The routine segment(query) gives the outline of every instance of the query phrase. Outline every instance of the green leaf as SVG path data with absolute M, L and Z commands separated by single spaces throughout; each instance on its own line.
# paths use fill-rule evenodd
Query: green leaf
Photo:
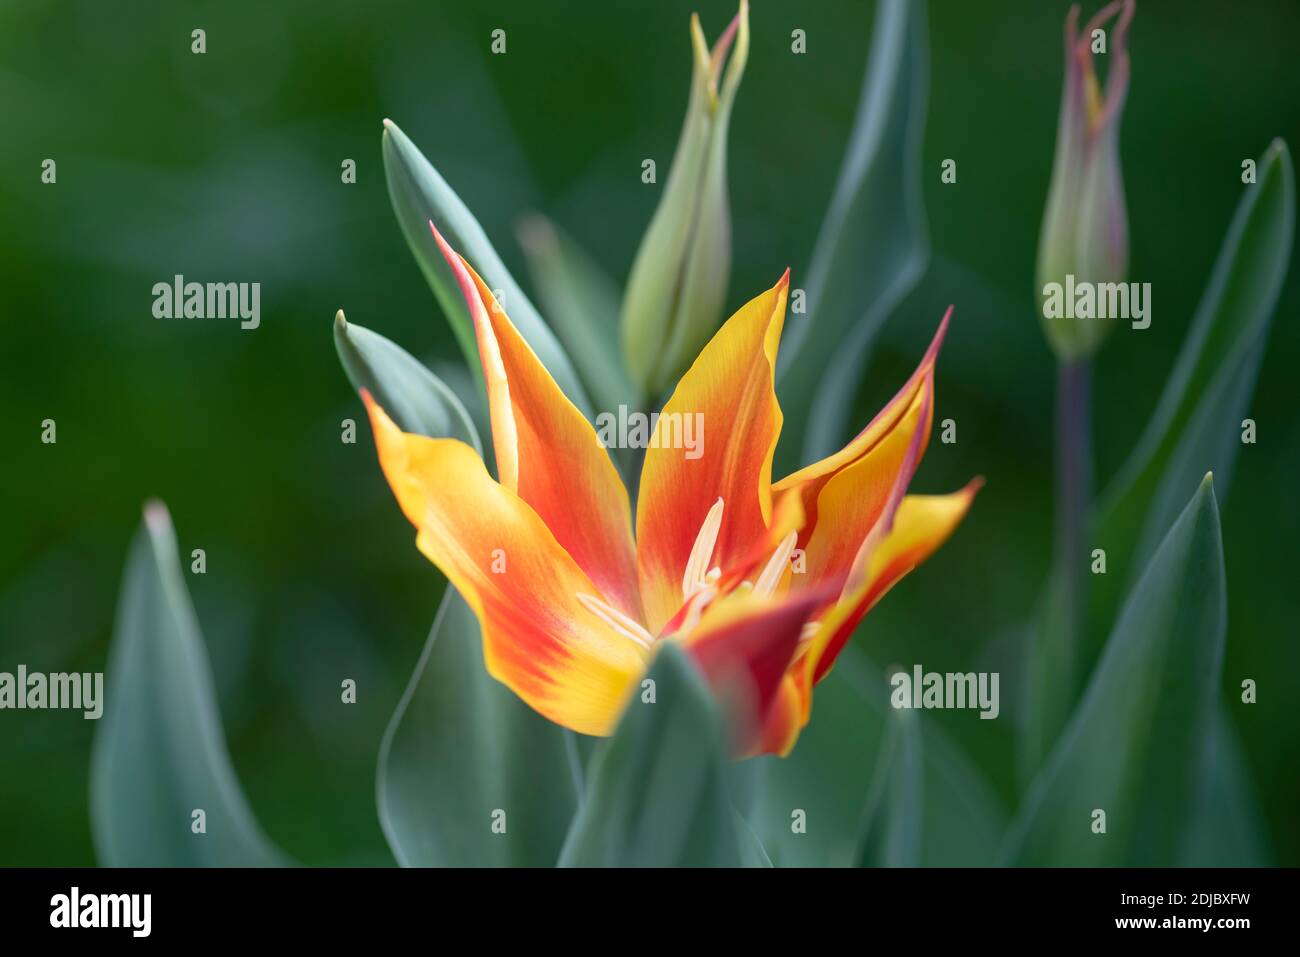
M 870 57 L 853 130 L 834 193 L 815 247 L 805 284 L 807 313 L 792 312 L 780 353 L 778 390 L 788 436 L 803 436 L 803 446 L 785 442 L 778 450 L 778 471 L 786 472 L 834 452 L 843 441 L 872 342 L 884 321 L 920 278 L 929 254 L 921 185 L 921 151 L 928 86 L 928 48 L 925 5 L 909 0 L 883 0 L 877 7 Z
M 377 779 L 377 802 L 381 824 L 396 859 L 404 866 L 552 866 L 556 861 L 579 799 L 566 731 L 538 715 L 485 671 L 478 620 L 460 595 L 449 584 L 425 647 L 381 743 Z
M 1077 697 L 1077 651 L 1073 646 L 1067 601 L 1064 592 L 1064 572 L 1058 563 L 1052 567 L 1032 620 L 1025 629 L 1024 652 L 1023 711 L 1017 724 L 1016 755 L 1016 770 L 1022 785 L 1027 785 L 1038 772 L 1073 710 Z
M 481 381 L 481 368 L 472 321 L 457 282 L 434 242 L 428 225 L 432 221 L 453 248 L 469 262 L 497 296 L 512 322 L 566 395 L 586 415 L 591 416 L 588 400 L 570 361 L 554 335 L 501 260 L 476 218 L 420 151 L 393 122 L 386 120 L 381 144 L 390 199 L 409 247 L 449 320 L 451 327 L 477 379 Z
M 914 867 L 920 864 L 924 807 L 924 769 L 918 716 L 912 710 L 898 710 L 890 717 L 887 744 L 881 756 L 867 804 L 866 831 L 861 840 L 864 863 L 869 866 Z
M 1169 866 L 1179 861 L 1197 808 L 1192 797 L 1201 786 L 1214 726 L 1226 631 L 1226 596 L 1218 510 L 1211 479 L 1207 475 L 1155 554 L 1127 602 L 1083 698 L 1023 804 L 1006 846 L 1007 861 L 1030 866 Z M 1105 811 L 1106 833 L 1094 833 L 1094 811 Z
M 634 695 L 613 736 L 599 746 L 592 760 L 586 799 L 574 822 L 560 860 L 562 866 L 626 866 L 647 867 L 692 866 L 734 867 L 762 862 L 730 802 L 726 784 L 722 723 L 711 693 L 697 670 L 672 643 L 664 643 L 655 659 L 647 677 L 654 682 L 654 702 L 647 702 L 641 692 Z
M 885 717 L 846 675 L 843 658 L 851 650 L 847 647 L 836 667 L 815 689 L 812 717 L 789 756 L 757 759 L 766 772 L 750 822 L 777 867 L 854 866 L 858 861 L 871 784 L 884 739 Z
M 619 338 L 620 295 L 617 286 L 575 242 L 542 216 L 534 214 L 520 224 L 519 235 L 528 263 L 533 285 L 560 339 L 577 366 L 580 377 L 599 410 L 616 412 L 621 404 L 637 409 L 637 392 L 625 370 Z
M 1172 373 L 1144 435 L 1099 504 L 1094 524 L 1094 546 L 1107 550 L 1108 574 L 1094 577 L 1089 616 L 1093 658 L 1121 600 L 1139 570 L 1143 568 L 1180 509 L 1184 491 L 1209 470 L 1214 474 L 1217 494 L 1226 498 L 1241 440 L 1242 422 L 1249 408 L 1274 309 L 1291 259 L 1296 198 L 1292 162 L 1285 143 L 1274 139 L 1257 166 L 1257 182 L 1246 186 Z
M 449 585 L 424 649 L 381 743 L 376 786 L 379 817 L 394 856 L 404 866 L 551 866 L 555 861 L 578 799 L 564 731 L 532 711 L 485 671 L 478 622 L 460 595 Z M 402 429 L 425 436 L 458 438 L 481 450 L 477 429 L 453 391 L 415 359 L 384 337 L 344 320 L 341 313 L 335 323 L 335 340 L 343 364 L 355 388 L 367 388 Z M 504 834 L 493 831 L 495 812 L 504 812 Z
M 889 704 L 890 687 L 882 674 L 867 663 L 851 644 L 841 654 L 834 670 L 815 688 L 812 719 L 788 758 L 762 758 L 767 775 L 750 820 L 776 866 L 855 866 L 866 857 L 870 863 L 915 860 L 926 866 L 984 866 L 993 862 L 1004 831 L 1005 812 L 982 775 L 932 720 L 921 714 L 908 714 L 910 726 L 904 739 L 901 729 L 889 730 L 901 720 Z M 802 834 L 792 828 L 798 810 L 804 811 Z M 877 852 L 884 846 L 898 851 L 884 858 Z M 879 840 L 892 829 L 894 838 Z M 902 751 L 903 764 L 894 759 Z
M 1214 725 L 1214 736 L 1209 745 L 1211 756 L 1202 785 L 1195 823 L 1190 827 L 1182 865 L 1197 867 L 1251 867 L 1272 866 L 1269 840 L 1241 747 L 1225 712 L 1221 707 Z
M 1256 183 L 1246 186 L 1179 355 L 1145 433 L 1095 509 L 1090 547 L 1105 550 L 1107 574 L 1089 576 L 1087 630 L 1073 661 L 1065 659 L 1065 623 L 1058 568 L 1049 579 L 1027 647 L 1027 706 L 1019 748 L 1022 775 L 1036 772 L 1075 702 L 1077 687 L 1072 676 L 1087 676 L 1094 666 L 1120 604 L 1185 502 L 1185 493 L 1206 471 L 1214 473 L 1217 496 L 1226 497 L 1241 443 L 1242 421 L 1248 411 L 1273 312 L 1290 260 L 1294 230 L 1295 187 L 1291 158 L 1284 142 L 1275 139 L 1258 165 Z
M 740 866 L 748 868 L 773 868 L 772 862 L 761 842 L 746 819 L 738 812 L 733 812 L 733 820 L 738 836 L 741 858 Z
M 134 867 L 277 866 L 291 863 L 267 838 L 254 818 L 235 776 L 222 730 L 210 668 L 196 616 L 182 578 L 174 530 L 165 506 L 153 501 L 145 506 L 144 522 L 133 543 L 125 572 L 116 626 L 107 664 L 106 707 L 95 737 L 91 774 L 91 827 L 101 865 Z M 206 833 L 193 833 L 194 811 L 203 810 Z
M 922 714 L 919 718 L 925 772 L 923 797 L 924 805 L 920 861 L 923 866 L 952 867 L 984 867 L 995 863 L 1005 834 L 1007 815 L 1002 803 L 990 786 L 983 773 L 952 740 L 942 733 L 937 723 Z M 975 719 L 982 727 L 985 722 Z
M 469 444 L 482 455 L 481 442 L 470 416 L 453 391 L 416 359 L 385 337 L 355 324 L 348 323 L 341 309 L 336 316 L 334 327 L 335 346 L 345 371 L 354 388 L 367 390 L 398 426 L 405 431 L 428 436 L 457 438 Z
M 463 361 L 434 357 L 429 360 L 429 369 L 454 395 L 461 403 L 475 429 L 476 436 L 491 436 L 491 421 L 486 394 L 476 386 L 473 374 Z M 484 457 L 491 467 L 495 450 L 490 445 L 484 451 Z

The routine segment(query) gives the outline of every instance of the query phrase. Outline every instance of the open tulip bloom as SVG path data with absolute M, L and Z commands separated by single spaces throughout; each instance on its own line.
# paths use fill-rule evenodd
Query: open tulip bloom
M 934 364 L 949 318 L 944 319 L 914 375 L 869 425 L 838 452 L 773 484 L 770 469 L 783 418 L 774 391 L 775 360 L 786 309 L 788 274 L 736 312 L 703 349 L 666 403 L 644 457 L 634 528 L 629 494 L 591 424 L 561 391 L 474 269 L 433 230 L 434 238 L 457 278 L 472 316 L 487 389 L 498 480 L 492 479 L 481 456 L 463 441 L 404 433 L 363 390 L 383 471 L 403 512 L 418 530 L 417 545 L 463 595 L 481 623 L 486 668 L 539 713 L 565 727 L 589 735 L 609 735 L 662 641 L 681 642 L 728 710 L 735 754 L 788 753 L 810 717 L 813 687 L 829 670 L 861 618 L 898 580 L 940 546 L 967 511 L 980 481 L 950 495 L 905 495 L 926 446 L 932 421 Z M 689 457 L 670 446 L 669 423 L 702 413 L 710 438 Z

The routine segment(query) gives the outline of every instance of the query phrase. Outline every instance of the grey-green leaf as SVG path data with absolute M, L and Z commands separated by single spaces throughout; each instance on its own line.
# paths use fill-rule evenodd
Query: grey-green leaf
M 1165 538 L 1128 599 L 1085 694 L 1045 766 L 1026 797 L 1006 843 L 1006 861 L 1031 866 L 1166 866 L 1181 859 L 1198 806 L 1192 796 L 1200 791 L 1213 736 L 1226 633 L 1225 581 L 1218 509 L 1210 476 L 1206 477 Z
M 869 60 L 857 114 L 832 200 L 821 228 L 804 286 L 806 313 L 792 312 L 782 344 L 778 368 L 778 389 L 787 435 L 803 437 L 803 445 L 786 442 L 778 450 L 778 471 L 787 472 L 832 453 L 842 442 L 873 339 L 886 319 L 922 276 L 929 248 L 921 185 L 921 151 L 928 86 L 928 49 L 925 4 L 911 0 L 882 0 L 877 8 Z
M 518 230 L 534 287 L 561 341 L 577 367 L 580 377 L 599 410 L 615 412 L 621 404 L 636 410 L 639 396 L 625 369 L 619 335 L 620 293 L 617 286 L 575 242 L 543 216 L 533 215 L 522 222 Z
M 725 755 L 721 719 L 711 693 L 697 670 L 672 643 L 664 643 L 647 676 L 653 683 L 653 702 L 638 689 L 612 737 L 601 744 L 592 758 L 586 799 L 572 826 L 560 862 L 562 866 L 626 866 L 649 867 L 690 866 L 734 867 L 763 863 L 752 845 L 752 835 L 744 835 L 728 795 L 724 767 Z
M 106 669 L 105 709 L 96 732 L 91 774 L 91 827 L 98 857 L 102 865 L 139 867 L 276 866 L 292 863 L 266 838 L 241 791 L 226 746 L 206 650 L 181 571 L 174 532 L 167 509 L 153 501 L 145 506 L 145 520 L 133 541 L 125 572 L 115 632 Z
M 555 861 L 578 799 L 563 730 L 533 712 L 485 671 L 478 622 L 460 595 L 449 585 L 425 647 L 381 744 L 376 788 L 379 817 L 395 858 L 405 866 L 551 866 Z M 403 430 L 436 438 L 456 437 L 481 450 L 478 432 L 455 393 L 423 365 L 384 337 L 344 320 L 341 313 L 335 324 L 335 340 L 343 364 L 354 387 L 368 389 Z
M 873 864 L 918 862 L 926 866 L 986 866 L 994 861 L 1005 827 L 1005 811 L 979 771 L 931 720 L 920 714 L 908 715 L 911 727 L 897 729 L 892 747 L 889 727 L 900 720 L 889 705 L 890 685 L 851 645 L 844 649 L 833 671 L 815 688 L 812 719 L 788 758 L 763 758 L 766 769 L 764 786 L 750 820 L 776 866 L 855 866 L 864 860 Z
M 1221 706 L 1216 717 L 1213 740 L 1209 744 L 1210 757 L 1198 802 L 1198 811 L 1187 837 L 1182 865 L 1206 867 L 1256 867 L 1273 865 L 1267 831 L 1240 744 L 1225 710 Z
M 368 329 L 348 322 L 340 309 L 335 318 L 334 337 L 337 351 L 345 371 L 354 388 L 367 390 L 395 423 L 404 431 L 428 436 L 457 438 L 469 444 L 482 454 L 481 442 L 470 416 L 453 391 L 421 363 L 390 340 Z
M 490 677 L 485 669 L 478 621 L 462 597 L 449 585 L 425 647 L 381 744 L 377 780 L 377 802 L 381 824 L 396 859 L 404 866 L 552 866 L 556 862 L 579 797 L 564 730 L 534 712 L 507 688 Z
M 1295 185 L 1291 160 L 1285 142 L 1274 140 L 1257 166 L 1257 182 L 1246 185 L 1184 344 L 1146 431 L 1094 511 L 1091 548 L 1104 549 L 1108 573 L 1089 576 L 1089 610 L 1083 646 L 1066 657 L 1058 569 L 1049 579 L 1027 647 L 1028 700 L 1019 748 L 1022 774 L 1036 772 L 1075 702 L 1077 676 L 1091 673 L 1120 604 L 1184 504 L 1186 492 L 1206 471 L 1215 474 L 1216 495 L 1225 498 L 1240 449 L 1243 418 L 1247 415 L 1277 299 L 1290 262 L 1294 231 Z
M 759 758 L 766 771 L 750 821 L 776 867 L 854 866 L 858 860 L 871 783 L 884 740 L 885 715 L 864 696 L 846 674 L 842 655 L 836 667 L 815 689 L 812 717 L 789 756 Z
M 1094 642 L 1105 634 L 1124 593 L 1147 562 L 1180 509 L 1185 490 L 1209 470 L 1214 473 L 1216 494 L 1225 498 L 1241 443 L 1242 423 L 1248 411 L 1273 312 L 1291 259 L 1296 198 L 1293 166 L 1285 142 L 1273 140 L 1258 165 L 1256 183 L 1246 185 L 1184 344 L 1147 430 L 1096 510 L 1094 542 L 1107 552 L 1108 574 L 1094 577 L 1089 618 Z
M 866 829 L 861 841 L 863 861 L 866 866 L 914 867 L 920 864 L 924 810 L 924 773 L 919 717 L 911 710 L 898 710 L 890 717 L 886 746 L 880 760 L 867 804 Z
M 481 369 L 472 321 L 462 295 L 451 270 L 435 246 L 428 223 L 433 222 L 452 247 L 470 263 L 496 295 L 512 322 L 566 395 L 586 415 L 591 416 L 590 405 L 571 362 L 558 341 L 502 261 L 478 221 L 424 155 L 393 122 L 386 120 L 381 144 L 390 199 L 408 245 L 447 317 L 470 367 L 481 382 Z

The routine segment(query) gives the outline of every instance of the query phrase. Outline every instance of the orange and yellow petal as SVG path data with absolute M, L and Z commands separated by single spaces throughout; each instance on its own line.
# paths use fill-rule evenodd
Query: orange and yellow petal
M 909 495 L 902 499 L 893 518 L 892 526 L 866 558 L 864 572 L 848 585 L 845 593 L 823 618 L 803 660 L 803 678 L 805 690 L 824 677 L 864 616 L 901 578 L 923 562 L 947 540 L 967 513 L 984 480 L 976 478 L 960 491 L 945 495 Z
M 530 505 L 508 488 L 492 479 L 476 451 L 458 440 L 429 438 L 402 432 L 368 394 L 364 392 L 383 472 L 405 515 L 418 528 L 417 546 L 447 577 L 473 609 L 482 627 L 484 655 L 488 671 L 547 719 L 582 733 L 598 735 L 610 733 L 636 680 L 645 672 L 649 649 L 609 627 L 579 596 L 605 597 Z
M 953 312 L 949 306 L 931 343 L 917 368 L 904 386 L 863 430 L 839 451 L 780 480 L 775 486 L 776 492 L 797 489 L 802 496 L 810 532 L 816 523 L 818 498 L 825 485 L 841 471 L 861 459 L 906 422 L 909 411 L 913 410 L 921 393 L 933 392 L 933 369 Z M 928 423 L 927 432 L 920 451 L 923 456 L 928 435 Z
M 682 640 L 730 716 L 735 736 L 733 743 L 736 754 L 759 754 L 771 710 L 779 701 L 805 625 L 827 596 L 810 590 L 778 599 L 738 591 L 717 601 L 706 610 L 698 624 Z
M 753 751 L 754 755 L 773 754 L 784 758 L 792 751 L 812 710 L 804 704 L 803 684 L 796 676 L 796 665 L 783 679 L 779 690 L 768 713 Z
M 457 278 L 473 319 L 489 397 L 494 447 L 501 484 L 518 494 L 542 519 L 557 540 L 615 607 L 633 618 L 641 618 L 629 499 L 625 486 L 590 423 L 567 398 L 516 328 L 483 280 L 434 228 L 433 235 Z
M 814 508 L 817 519 L 809 532 L 806 525 L 801 545 L 805 553 L 806 571 L 795 579 L 799 587 L 813 587 L 830 576 L 842 578 L 848 575 L 866 538 L 884 516 L 892 495 L 901 495 L 910 482 L 929 433 L 933 416 L 932 375 L 927 374 L 907 407 L 894 425 L 871 447 L 860 456 L 827 477 L 816 497 Z
M 646 624 L 657 633 L 683 603 L 682 578 L 704 519 L 719 498 L 724 501 L 724 512 L 711 563 L 725 570 L 751 553 L 755 542 L 765 538 L 772 520 L 771 464 L 782 420 L 774 389 L 775 360 L 786 308 L 789 270 L 774 287 L 747 303 L 723 325 L 693 363 L 662 410 L 641 474 L 636 525 L 638 573 Z M 675 440 L 687 420 L 703 423 L 703 440 L 691 455 Z

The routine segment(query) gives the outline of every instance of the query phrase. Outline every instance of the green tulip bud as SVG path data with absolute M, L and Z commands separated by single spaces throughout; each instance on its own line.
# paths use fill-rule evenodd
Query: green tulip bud
M 1125 282 L 1128 268 L 1128 227 L 1118 145 L 1120 119 L 1128 86 L 1130 67 L 1126 44 L 1128 28 L 1134 13 L 1134 0 L 1116 0 L 1102 9 L 1077 35 L 1078 5 L 1071 8 L 1065 24 L 1065 75 L 1052 177 L 1039 242 L 1037 272 L 1045 333 L 1050 344 L 1062 362 L 1086 359 L 1095 353 L 1116 323 L 1115 318 L 1076 317 L 1048 307 L 1053 295 L 1084 283 L 1096 285 Z M 1111 61 L 1104 94 L 1093 67 L 1092 55 L 1107 48 Z M 1108 39 L 1102 25 L 1119 15 L 1112 35 Z
M 728 283 L 731 258 L 730 218 L 726 182 L 726 137 L 732 105 L 747 59 L 749 41 L 747 0 L 741 0 L 739 12 L 710 52 L 696 15 L 690 20 L 694 63 L 688 108 L 663 195 L 641 243 L 627 283 L 622 310 L 623 351 L 633 380 L 647 398 L 656 398 L 673 385 L 719 325 Z M 735 48 L 719 91 L 725 59 L 734 42 Z

